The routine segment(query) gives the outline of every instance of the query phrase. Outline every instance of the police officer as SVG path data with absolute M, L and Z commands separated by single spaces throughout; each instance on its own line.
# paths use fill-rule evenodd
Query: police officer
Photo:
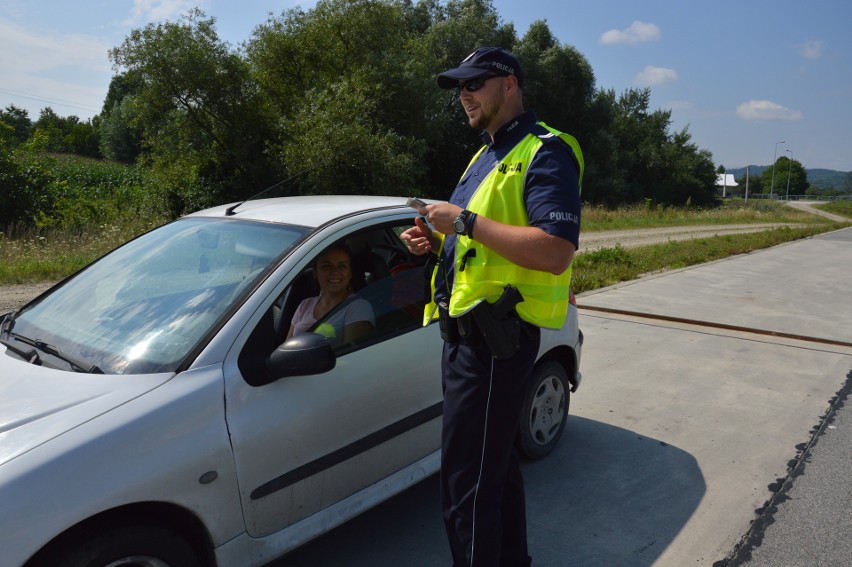
M 515 441 L 524 395 L 540 345 L 540 327 L 561 328 L 567 315 L 572 258 L 578 246 L 580 219 L 580 186 L 584 164 L 578 141 L 538 121 L 533 113 L 524 111 L 522 96 L 524 74 L 514 55 L 499 48 L 483 47 L 470 54 L 458 67 L 438 75 L 438 87 L 456 90 L 471 127 L 482 131 L 483 144 L 463 174 L 448 203 L 429 204 L 418 211 L 434 227 L 434 231 L 420 218 L 401 236 L 413 254 L 434 253 L 438 259 L 432 278 L 433 301 L 425 308 L 425 325 L 438 317 L 445 342 L 442 361 L 443 411 L 441 483 L 442 508 L 453 560 L 456 566 L 520 566 L 532 563 L 527 550 L 524 488 Z M 506 312 L 506 297 L 514 308 Z

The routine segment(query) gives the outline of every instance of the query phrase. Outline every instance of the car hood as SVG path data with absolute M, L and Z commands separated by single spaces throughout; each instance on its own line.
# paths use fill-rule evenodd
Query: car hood
M 0 465 L 28 451 L 153 389 L 169 380 L 174 373 L 144 375 L 104 375 L 84 374 L 52 369 L 27 363 L 13 358 L 3 352 L 0 346 Z

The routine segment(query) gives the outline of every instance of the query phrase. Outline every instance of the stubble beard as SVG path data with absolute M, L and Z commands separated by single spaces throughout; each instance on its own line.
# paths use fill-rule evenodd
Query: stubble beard
M 482 101 L 479 106 L 477 115 L 473 116 L 468 115 L 469 121 L 469 125 L 473 128 L 479 130 L 488 130 L 492 123 L 495 119 L 499 112 L 503 101 L 493 96 L 492 98 Z
M 491 112 L 487 113 L 480 113 L 478 116 L 469 118 L 469 124 L 473 129 L 482 130 L 487 130 L 496 113 L 497 112 Z

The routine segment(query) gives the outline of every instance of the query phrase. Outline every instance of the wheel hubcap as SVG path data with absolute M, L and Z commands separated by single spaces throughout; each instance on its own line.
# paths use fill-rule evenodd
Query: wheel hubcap
M 538 443 L 544 445 L 551 441 L 556 435 L 565 416 L 565 391 L 560 380 L 554 376 L 549 376 L 541 382 L 533 400 L 530 416 L 530 429 L 531 437 Z

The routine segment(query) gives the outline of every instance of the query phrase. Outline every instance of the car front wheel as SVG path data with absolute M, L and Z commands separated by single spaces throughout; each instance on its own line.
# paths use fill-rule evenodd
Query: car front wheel
M 565 368 L 554 360 L 540 362 L 534 369 L 525 397 L 519 429 L 518 444 L 523 456 L 530 459 L 539 459 L 547 455 L 555 448 L 564 429 L 570 401 L 570 387 Z
M 155 526 L 125 526 L 108 530 L 62 552 L 63 557 L 52 564 L 61 567 L 199 567 L 200 563 L 191 545 L 176 533 L 167 529 Z

